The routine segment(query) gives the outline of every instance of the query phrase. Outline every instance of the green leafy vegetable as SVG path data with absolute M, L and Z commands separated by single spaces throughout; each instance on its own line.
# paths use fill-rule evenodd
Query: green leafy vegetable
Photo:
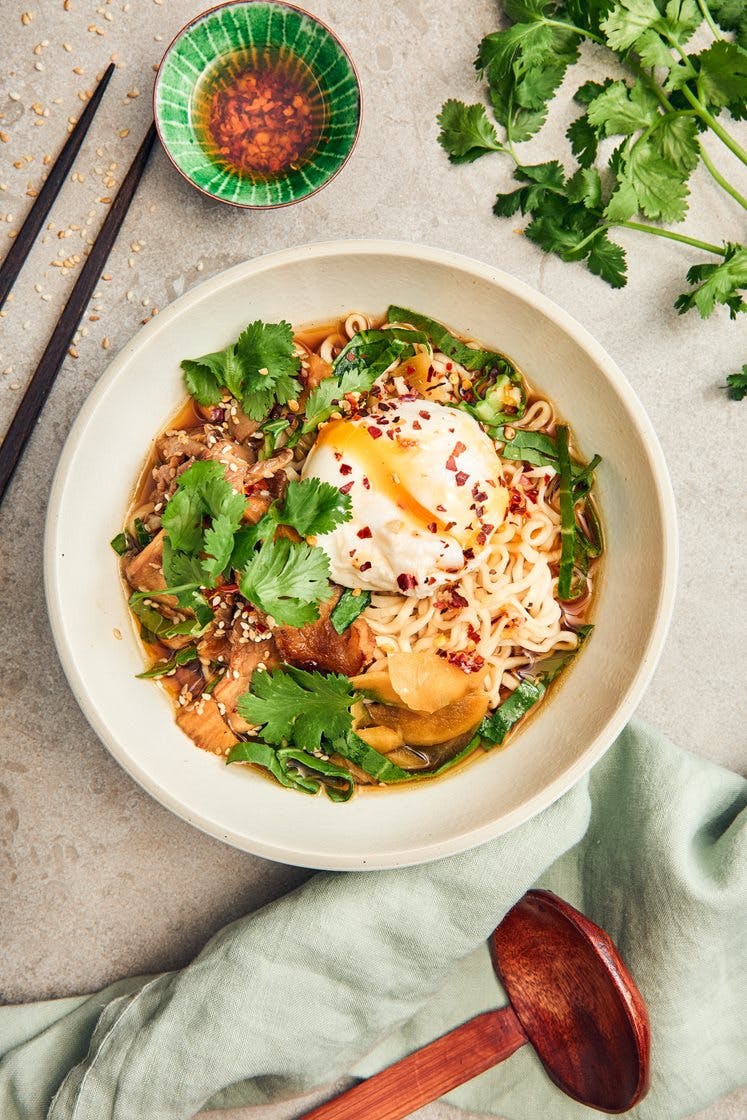
M 246 762 L 261 766 L 269 771 L 281 785 L 314 796 L 322 786 L 331 801 L 344 802 L 350 799 L 354 790 L 354 781 L 349 772 L 336 764 L 294 747 L 282 747 L 275 749 L 266 743 L 252 741 L 237 743 L 231 750 L 227 758 L 227 763 Z
M 260 456 L 263 460 L 269 458 L 277 448 L 278 440 L 279 435 L 290 426 L 290 421 L 286 418 L 281 418 L 264 424 L 262 428 L 263 438 L 263 443 Z
M 559 650 L 544 657 L 537 662 L 533 675 L 534 679 L 547 687 L 564 671 L 577 654 L 594 628 L 590 623 L 579 627 L 576 632 L 577 638 L 577 646 L 571 650 Z
M 240 577 L 239 590 L 243 596 L 273 618 L 280 625 L 302 626 L 319 618 L 318 604 L 330 597 L 332 588 L 329 579 L 329 561 L 325 552 L 304 542 L 298 543 L 282 538 L 275 540 L 266 537 L 258 551 L 253 553 Z
M 522 681 L 506 700 L 484 718 L 478 728 L 477 734 L 491 746 L 502 744 L 511 727 L 529 711 L 541 698 L 546 687 L 540 682 L 527 679 Z
M 709 317 L 718 303 L 729 307 L 730 318 L 734 319 L 738 313 L 747 309 L 747 304 L 741 294 L 747 287 L 747 248 L 733 244 L 727 244 L 723 262 L 719 264 L 702 263 L 691 267 L 687 274 L 687 281 L 695 287 L 693 291 L 679 296 L 675 302 L 676 309 L 682 313 L 695 306 L 703 318 Z
M 234 537 L 240 525 L 247 502 L 246 496 L 235 491 L 225 477 L 225 465 L 214 461 L 199 461 L 191 465 L 179 478 L 176 491 L 167 504 L 162 517 L 162 524 L 166 535 L 163 554 L 163 570 L 168 589 L 154 594 L 171 594 L 176 596 L 181 606 L 194 611 L 207 624 L 212 618 L 212 612 L 198 589 L 205 587 L 213 587 L 230 563 L 234 547 Z
M 283 503 L 273 503 L 268 514 L 276 523 L 292 527 L 303 537 L 326 534 L 334 529 L 337 525 L 350 519 L 352 515 L 352 504 L 349 494 L 343 494 L 338 487 L 311 477 L 303 480 L 290 482 Z
M 460 402 L 459 407 L 470 413 L 489 428 L 523 416 L 526 404 L 526 396 L 522 377 L 511 361 L 500 353 L 470 347 L 454 336 L 442 324 L 413 310 L 392 305 L 387 310 L 388 322 L 408 322 L 421 332 L 431 345 L 468 370 L 479 375 L 473 381 L 469 396 Z
M 247 416 L 255 420 L 263 420 L 275 404 L 284 404 L 300 395 L 300 387 L 297 377 L 300 367 L 300 359 L 295 355 L 292 328 L 288 322 L 264 323 L 258 320 L 248 325 L 236 341 L 221 351 L 208 354 L 196 359 L 185 359 L 181 364 L 188 392 L 203 406 L 218 404 L 225 390 L 238 400 Z
M 159 662 L 149 670 L 137 675 L 138 679 L 158 679 L 170 673 L 178 667 L 189 663 L 198 659 L 198 652 L 195 646 L 188 646 L 176 652 L 170 659 Z
M 451 99 L 444 104 L 438 118 L 438 123 L 441 128 L 439 142 L 449 154 L 450 160 L 454 163 L 472 162 L 486 151 L 505 151 L 504 146 L 498 141 L 494 127 L 488 119 L 484 105 L 479 104 L 467 105 L 459 101 Z
M 203 633 L 213 616 L 210 610 L 210 616 L 206 622 L 203 615 L 190 618 L 180 622 L 175 622 L 162 614 L 147 601 L 159 593 L 153 592 L 135 593 L 130 596 L 129 603 L 131 609 L 140 622 L 150 638 L 170 638 L 180 636 L 198 637 Z
M 135 538 L 138 545 L 141 549 L 146 547 L 150 543 L 154 536 L 145 528 L 143 521 L 139 518 L 134 519 Z
M 412 356 L 415 352 L 414 344 L 427 341 L 425 336 L 415 331 L 394 329 L 385 331 L 379 330 L 363 330 L 354 335 L 334 360 L 331 376 L 322 380 L 310 394 L 306 404 L 306 419 L 299 435 L 313 431 L 336 411 L 346 393 L 368 393 L 377 378 L 395 362 Z
M 252 678 L 250 691 L 238 699 L 238 712 L 247 722 L 261 727 L 261 736 L 267 743 L 284 745 L 291 742 L 309 752 L 321 750 L 323 739 L 332 740 L 345 735 L 352 726 L 351 706 L 356 698 L 349 678 L 340 674 L 324 675 L 290 667 L 271 671 L 255 673 Z
M 395 783 L 412 780 L 413 775 L 390 761 L 387 757 L 370 746 L 350 729 L 345 736 L 333 740 L 333 748 L 340 756 L 349 760 L 362 769 L 370 776 L 383 783 Z
M 700 141 L 701 133 L 708 129 L 745 165 L 747 152 L 720 119 L 727 113 L 739 120 L 747 119 L 747 5 L 737 0 L 592 0 L 507 0 L 503 7 L 510 26 L 486 36 L 480 44 L 475 65 L 484 78 L 498 131 L 483 105 L 467 105 L 451 98 L 441 109 L 439 141 L 453 163 L 469 163 L 487 153 L 505 153 L 512 159 L 517 188 L 497 196 L 493 209 L 496 216 L 528 215 L 525 235 L 542 249 L 568 262 L 584 261 L 589 270 L 617 289 L 627 284 L 626 252 L 609 235 L 615 226 L 666 238 L 711 254 L 715 261 L 692 266 L 687 277 L 694 290 L 679 296 L 675 305 L 681 313 L 694 308 L 705 318 L 724 305 L 732 318 L 747 310 L 747 247 L 735 243 L 713 244 L 648 222 L 678 223 L 687 215 L 690 177 L 700 162 L 735 204 L 747 210 L 747 196 L 728 181 Z M 606 47 L 615 63 L 617 77 L 582 84 L 574 98 L 585 110 L 568 128 L 567 136 L 578 166 L 565 175 L 566 158 L 526 165 L 515 145 L 533 135 L 544 123 L 549 102 L 584 40 Z M 700 50 L 689 49 L 690 38 L 705 25 L 713 39 Z M 603 168 L 599 155 L 601 140 L 616 137 L 616 145 Z
M 568 665 L 574 658 L 593 629 L 592 625 L 584 625 L 577 630 L 578 643 L 575 649 L 558 651 L 537 662 L 533 676 L 525 678 L 497 709 L 485 716 L 478 728 L 476 738 L 490 746 L 502 744 L 511 728 L 533 707 L 541 700 L 547 688 Z
M 339 635 L 344 633 L 360 615 L 370 603 L 371 599 L 370 591 L 357 590 L 346 588 L 330 614 L 330 622 Z
M 111 540 L 110 544 L 113 550 L 120 556 L 124 556 L 131 546 L 127 536 L 125 532 L 120 532 Z
M 728 393 L 729 397 L 735 400 L 742 400 L 747 394 L 747 363 L 743 365 L 741 372 L 739 372 L 728 375 L 726 380 L 728 388 Z
M 580 589 L 574 589 L 572 585 L 576 547 L 576 525 L 572 481 L 571 462 L 568 447 L 568 428 L 559 424 L 556 431 L 556 440 L 558 452 L 558 466 L 560 478 L 559 492 L 561 524 L 561 554 L 557 593 L 559 598 L 565 602 L 580 595 Z

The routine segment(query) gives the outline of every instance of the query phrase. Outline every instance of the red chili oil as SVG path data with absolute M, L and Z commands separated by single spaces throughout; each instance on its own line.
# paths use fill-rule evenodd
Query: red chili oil
M 192 112 L 196 133 L 205 152 L 214 163 L 247 178 L 267 180 L 280 177 L 308 162 L 318 148 L 326 117 L 325 100 L 317 79 L 305 62 L 286 48 L 245 48 L 221 57 L 206 71 L 193 93 Z

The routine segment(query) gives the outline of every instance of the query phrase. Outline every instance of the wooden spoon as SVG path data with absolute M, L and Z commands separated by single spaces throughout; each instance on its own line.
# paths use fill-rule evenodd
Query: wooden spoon
M 505 1059 L 528 1041 L 534 1048 L 551 1080 L 569 1096 L 591 1107 L 609 1113 L 627 1112 L 648 1090 L 650 1033 L 647 1011 L 639 991 L 608 935 L 562 899 L 548 891 L 531 890 L 514 906 L 491 936 L 490 945 L 494 968 L 511 1002 L 508 1007 L 483 1013 L 306 1115 L 305 1120 L 399 1120 Z

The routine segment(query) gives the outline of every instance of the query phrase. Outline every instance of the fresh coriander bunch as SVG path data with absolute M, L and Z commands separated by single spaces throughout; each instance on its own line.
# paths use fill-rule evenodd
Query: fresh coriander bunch
M 504 9 L 511 25 L 482 39 L 474 66 L 484 78 L 495 121 L 503 128 L 501 139 L 484 105 L 448 100 L 441 109 L 439 141 L 454 163 L 471 162 L 489 152 L 503 153 L 513 161 L 517 189 L 497 195 L 493 212 L 506 218 L 520 212 L 531 219 L 523 232 L 541 248 L 567 261 L 584 261 L 589 269 L 617 289 L 627 284 L 626 251 L 608 235 L 615 226 L 673 240 L 710 254 L 687 271 L 688 289 L 674 301 L 680 314 L 695 307 L 704 319 L 720 304 L 728 308 L 731 319 L 747 309 L 747 247 L 727 240 L 718 245 L 663 227 L 686 218 L 691 173 L 701 163 L 737 206 L 747 211 L 747 200 L 719 169 L 700 141 L 708 129 L 746 166 L 747 152 L 724 124 L 724 119 L 747 120 L 747 3 L 738 0 L 622 0 L 505 0 Z M 625 79 L 584 83 L 574 96 L 583 111 L 566 131 L 576 165 L 568 175 L 559 159 L 532 165 L 523 164 L 516 145 L 533 137 L 545 123 L 550 102 L 585 40 L 606 46 L 627 71 Z M 727 378 L 730 396 L 741 400 L 747 390 L 747 367 Z M 698 28 L 706 28 L 711 43 L 699 51 L 688 51 L 688 44 Z M 599 157 L 600 142 L 613 137 L 616 146 L 606 163 Z

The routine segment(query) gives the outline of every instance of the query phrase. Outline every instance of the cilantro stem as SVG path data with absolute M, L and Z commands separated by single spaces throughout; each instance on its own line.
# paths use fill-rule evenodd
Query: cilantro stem
M 642 223 L 627 221 L 611 222 L 609 229 L 612 225 L 620 227 L 632 229 L 684 243 L 699 249 L 722 256 L 727 255 L 724 248 L 665 229 Z
M 723 177 L 713 163 L 701 143 L 700 148 L 701 159 L 711 175 L 718 184 L 740 204 L 743 208 L 747 209 L 747 199 Z
M 736 156 L 743 163 L 747 165 L 747 151 L 741 147 L 719 123 L 692 92 L 685 83 L 680 90 L 696 111 L 698 115 Z
M 719 28 L 713 19 L 712 15 L 705 0 L 697 0 L 698 7 L 711 31 L 716 39 L 719 40 L 724 39 Z
M 603 38 L 588 30 L 580 28 L 569 22 L 546 18 L 542 21 L 548 26 L 571 32 L 603 46 L 609 46 Z

